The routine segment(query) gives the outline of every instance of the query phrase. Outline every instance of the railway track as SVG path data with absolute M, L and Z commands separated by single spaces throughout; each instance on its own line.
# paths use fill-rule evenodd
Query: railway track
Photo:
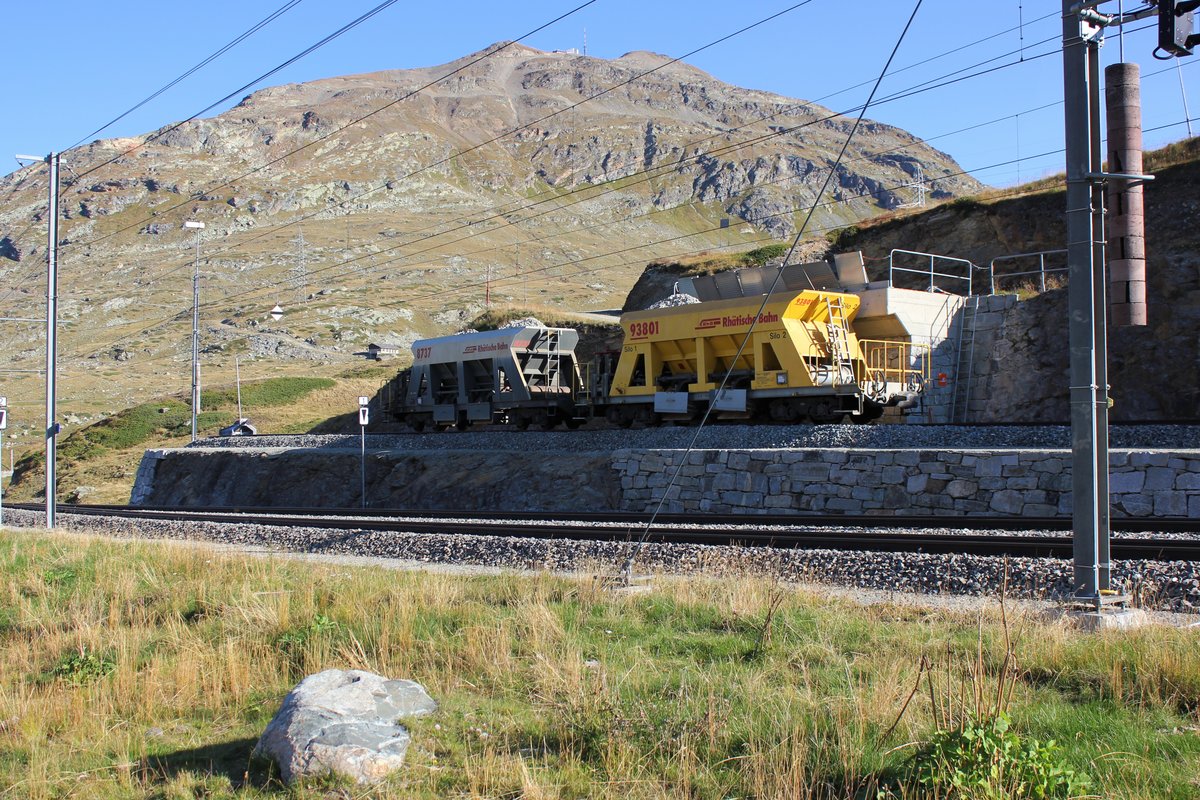
M 694 516 L 660 515 L 647 534 L 647 542 L 813 549 L 1068 558 L 1073 555 L 1071 536 L 1036 533 L 1006 534 L 995 531 L 1067 531 L 1071 522 L 1058 518 L 1044 520 L 983 517 L 871 517 L 706 515 L 701 523 Z M 250 525 L 344 529 L 400 533 L 455 534 L 552 539 L 622 541 L 641 538 L 649 518 L 644 514 L 539 514 L 404 512 L 393 510 L 354 510 L 243 508 L 176 509 L 115 506 L 79 506 L 59 504 L 59 513 L 167 521 L 238 523 Z M 1112 558 L 1170 561 L 1200 561 L 1200 538 L 1169 538 L 1146 534 L 1135 538 L 1113 538 Z M 1200 523 L 1192 520 L 1113 520 L 1115 530 L 1161 533 L 1200 533 Z M 972 530 L 968 533 L 912 533 L 913 529 Z M 12 507 L 35 512 L 43 508 L 34 504 L 18 504 Z

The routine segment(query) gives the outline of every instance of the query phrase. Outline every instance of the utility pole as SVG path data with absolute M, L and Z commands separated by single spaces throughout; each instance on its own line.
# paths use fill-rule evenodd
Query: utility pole
M 58 300 L 57 295 L 58 182 L 60 153 L 52 152 L 46 158 L 49 170 L 48 236 L 47 259 L 48 268 L 47 289 L 47 331 L 45 424 L 46 428 L 46 484 L 45 489 L 46 511 L 46 527 L 51 530 L 55 525 L 56 501 L 56 469 L 57 435 L 60 427 L 56 420 L 56 375 L 57 345 L 56 336 Z
M 1122 607 L 1128 599 L 1114 594 L 1111 583 L 1108 412 L 1109 405 L 1107 367 L 1104 193 L 1105 182 L 1116 181 L 1123 185 L 1151 180 L 1154 176 L 1103 169 L 1100 117 L 1100 47 L 1105 26 L 1121 26 L 1159 12 L 1153 7 L 1128 14 L 1105 15 L 1095 10 L 1104 0 L 1063 0 L 1064 115 L 1066 154 L 1068 267 L 1069 271 L 1068 312 L 1073 511 L 1074 599 L 1099 614 L 1108 606 Z
M 191 440 L 194 444 L 197 440 L 197 420 L 200 403 L 199 333 L 199 276 L 200 232 L 205 226 L 203 222 L 193 221 L 185 221 L 184 228 L 196 230 L 193 281 L 192 358 L 191 406 Z
M 56 377 L 57 275 L 58 203 L 58 177 L 60 153 L 52 152 L 45 157 L 22 155 L 16 155 L 17 160 L 43 162 L 49 166 L 48 184 L 47 283 L 47 307 L 46 320 L 47 330 L 45 402 L 46 424 L 45 432 L 46 450 L 45 466 L 46 478 L 45 498 L 46 506 L 46 527 L 51 530 L 55 524 L 56 500 L 56 437 L 60 429 L 56 419 Z

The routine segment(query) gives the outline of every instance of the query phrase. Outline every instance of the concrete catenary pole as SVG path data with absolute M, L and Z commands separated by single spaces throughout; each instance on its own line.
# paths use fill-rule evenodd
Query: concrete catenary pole
M 1142 181 L 1113 177 L 1107 183 L 1109 277 L 1111 318 L 1113 326 L 1146 326 L 1148 320 L 1146 298 L 1146 273 L 1143 186 Z M 1116 63 L 1105 68 L 1105 94 L 1107 115 L 1108 169 L 1109 174 L 1141 174 L 1143 170 L 1139 67 L 1133 63 Z

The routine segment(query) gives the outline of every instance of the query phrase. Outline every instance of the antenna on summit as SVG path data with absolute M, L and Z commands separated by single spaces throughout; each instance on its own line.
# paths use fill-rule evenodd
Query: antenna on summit
M 588 53 L 587 42 L 587 32 L 585 27 L 583 33 L 582 53 L 585 57 Z

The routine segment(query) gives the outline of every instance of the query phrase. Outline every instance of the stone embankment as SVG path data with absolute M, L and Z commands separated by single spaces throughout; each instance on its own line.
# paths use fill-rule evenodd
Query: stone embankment
M 667 492 L 664 510 L 755 513 L 818 512 L 838 514 L 963 514 L 1040 517 L 1069 516 L 1072 511 L 1071 455 L 1063 451 L 912 450 L 866 451 L 834 450 L 666 451 L 626 450 L 614 453 L 613 467 L 620 473 L 621 508 L 631 510 L 653 509 Z M 1110 488 L 1114 514 L 1133 516 L 1200 518 L 1200 451 L 1154 452 L 1124 450 L 1110 452 Z
M 912 426 L 726 426 L 704 431 L 696 449 L 686 450 L 695 433 L 692 429 L 540 433 L 503 431 L 370 437 L 366 457 L 367 506 L 428 510 L 585 511 L 653 509 L 666 493 L 669 511 L 778 513 L 1000 515 L 1039 517 L 1071 514 L 1070 452 L 1058 444 L 1065 436 L 1063 429 L 969 428 L 916 429 Z M 207 505 L 360 507 L 362 462 L 356 437 L 300 437 L 206 441 L 199 447 L 147 452 L 131 500 L 146 505 L 195 506 Z M 1200 449 L 1195 428 L 1157 426 L 1114 433 L 1110 464 L 1114 515 L 1200 518 Z

